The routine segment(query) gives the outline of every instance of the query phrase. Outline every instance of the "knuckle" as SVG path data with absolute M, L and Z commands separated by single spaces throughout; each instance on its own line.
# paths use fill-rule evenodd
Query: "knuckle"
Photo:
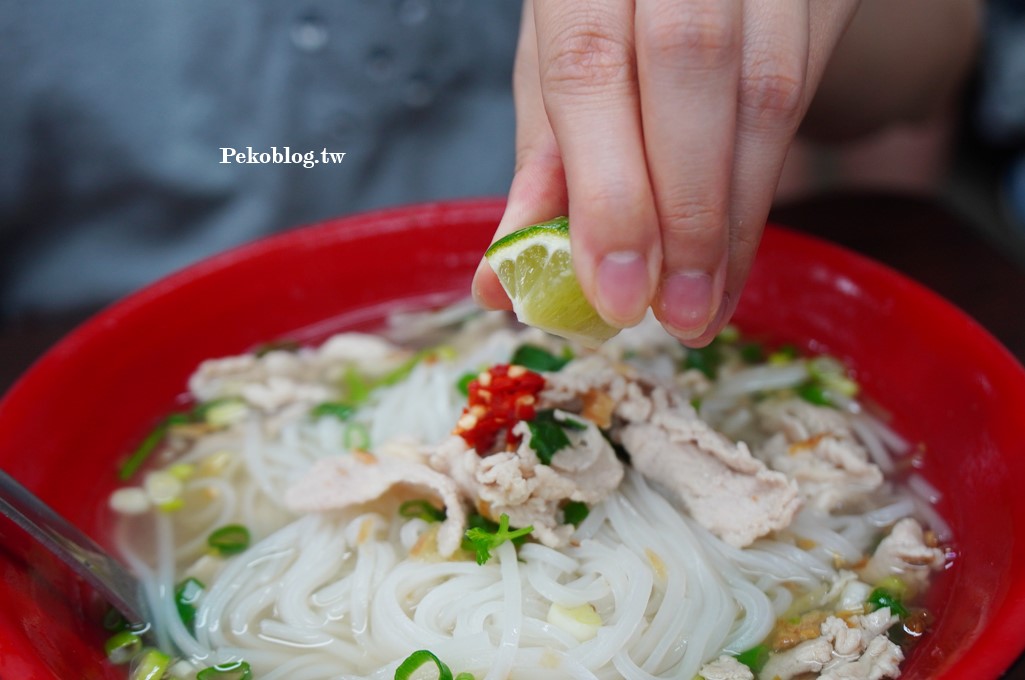
M 644 204 L 647 194 L 646 186 L 640 182 L 624 177 L 620 177 L 613 181 L 590 187 L 581 198 L 591 214 L 600 215 L 615 215 L 619 216 L 632 215 L 638 212 L 638 207 Z
M 725 209 L 723 205 L 696 197 L 687 197 L 668 202 L 659 207 L 659 220 L 665 233 L 675 239 L 691 241 L 706 241 L 719 240 L 725 224 Z
M 795 64 L 787 64 L 783 59 L 764 59 L 757 62 L 741 76 L 740 91 L 740 105 L 747 113 L 761 117 L 766 115 L 789 122 L 796 122 L 803 109 L 805 93 L 803 69 Z
M 666 10 L 655 11 L 642 34 L 646 55 L 649 59 L 676 65 L 686 62 L 709 68 L 715 67 L 727 62 L 739 48 L 739 28 L 728 13 L 723 10 L 719 3 L 697 3 L 682 14 L 677 7 L 672 13 Z
M 599 22 L 585 20 L 575 24 L 556 37 L 554 42 L 557 47 L 541 69 L 542 81 L 553 91 L 591 91 L 600 89 L 609 85 L 629 81 L 633 68 L 632 46 L 626 39 L 617 37 Z

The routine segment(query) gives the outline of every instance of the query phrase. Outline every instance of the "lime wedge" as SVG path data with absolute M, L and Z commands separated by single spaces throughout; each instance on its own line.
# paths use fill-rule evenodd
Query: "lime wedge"
M 585 298 L 574 272 L 570 250 L 569 224 L 565 216 L 553 220 L 521 229 L 500 239 L 490 246 L 485 255 L 510 298 L 517 318 L 523 323 L 580 343 L 585 347 L 594 348 L 618 333 L 619 329 L 607 324 Z

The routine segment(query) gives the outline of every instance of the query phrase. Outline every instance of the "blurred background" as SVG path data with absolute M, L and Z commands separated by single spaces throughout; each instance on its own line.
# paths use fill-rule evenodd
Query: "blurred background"
M 159 277 L 226 248 L 298 225 L 385 206 L 466 196 L 503 195 L 512 176 L 514 123 L 510 81 L 520 9 L 519 0 L 368 0 L 280 2 L 164 2 L 160 0 L 78 0 L 74 2 L 0 0 L 0 141 L 0 389 L 6 387 L 46 347 L 90 313 Z M 840 145 L 797 141 L 781 180 L 774 218 L 837 239 L 866 228 L 880 209 L 886 232 L 895 220 L 920 221 L 924 231 L 907 230 L 907 241 L 889 243 L 873 236 L 871 255 L 884 259 L 897 248 L 938 249 L 948 232 L 929 237 L 929 219 L 969 232 L 982 260 L 963 262 L 965 278 L 987 266 L 990 256 L 1016 273 L 1025 268 L 1025 7 L 1021 0 L 990 0 L 976 65 L 956 101 L 933 117 Z M 298 162 L 238 162 L 275 154 L 320 160 L 310 168 Z M 971 295 L 999 295 L 1003 282 Z M 938 260 L 929 271 L 942 271 L 946 260 Z

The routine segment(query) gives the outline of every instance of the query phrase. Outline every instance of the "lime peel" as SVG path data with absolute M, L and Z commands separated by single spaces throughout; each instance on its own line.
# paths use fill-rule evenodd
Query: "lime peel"
M 586 347 L 596 348 L 621 330 L 606 323 L 585 297 L 575 274 L 571 257 L 568 218 L 559 217 L 552 220 L 520 229 L 498 240 L 487 249 L 485 256 L 501 282 L 512 303 L 517 318 L 523 323 L 577 342 Z

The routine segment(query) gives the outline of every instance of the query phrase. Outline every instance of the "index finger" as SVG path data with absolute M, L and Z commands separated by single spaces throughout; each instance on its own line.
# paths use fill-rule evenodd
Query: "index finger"
M 636 323 L 643 317 L 656 289 L 662 254 L 656 213 L 646 167 L 634 53 L 632 4 L 614 0 L 584 3 L 555 0 L 535 0 L 534 11 L 543 102 L 562 158 L 566 179 L 575 269 L 584 294 L 607 321 L 620 327 Z

